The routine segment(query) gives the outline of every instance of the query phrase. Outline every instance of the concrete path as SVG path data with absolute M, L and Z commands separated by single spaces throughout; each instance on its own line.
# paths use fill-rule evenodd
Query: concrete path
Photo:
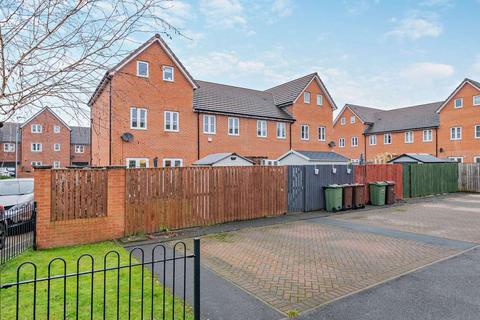
M 468 252 L 442 262 L 430 266 L 379 286 L 363 291 L 301 315 L 298 319 L 303 320 L 382 320 L 386 319 L 393 320 L 479 320 L 480 310 L 480 249 L 476 248 Z

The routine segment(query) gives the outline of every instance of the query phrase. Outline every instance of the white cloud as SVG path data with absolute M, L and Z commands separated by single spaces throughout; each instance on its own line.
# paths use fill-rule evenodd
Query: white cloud
M 280 17 L 285 17 L 290 16 L 293 12 L 293 2 L 290 0 L 275 0 L 272 4 L 272 9 L 273 13 Z
M 451 8 L 455 5 L 455 2 L 452 0 L 424 0 L 420 2 L 420 5 L 428 7 Z
M 449 78 L 454 74 L 455 70 L 453 66 L 446 64 L 435 63 L 427 62 L 421 63 L 414 63 L 408 66 L 408 67 L 401 71 L 401 75 L 410 81 L 415 82 L 431 82 L 440 79 Z
M 438 22 L 424 18 L 415 17 L 413 18 L 406 18 L 400 21 L 398 25 L 391 31 L 386 34 L 400 38 L 407 38 L 415 40 L 425 37 L 437 37 L 441 34 L 443 30 L 442 26 L 438 24 Z
M 193 11 L 191 5 L 187 3 L 180 1 L 172 1 L 167 4 L 162 8 L 158 8 L 155 13 L 158 16 L 163 19 L 177 28 L 184 28 L 189 20 L 193 19 L 194 17 Z
M 200 10 L 204 15 L 206 19 L 208 26 L 212 27 L 231 28 L 235 26 L 246 26 L 246 18 L 244 14 L 244 8 L 238 0 L 202 0 L 200 3 Z

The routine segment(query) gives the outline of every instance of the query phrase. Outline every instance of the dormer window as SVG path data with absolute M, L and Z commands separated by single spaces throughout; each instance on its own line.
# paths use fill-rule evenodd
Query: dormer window
M 310 92 L 304 92 L 304 103 L 310 103 Z
M 163 79 L 164 81 L 168 81 L 173 82 L 174 80 L 174 68 L 170 66 L 163 66 Z
M 144 61 L 137 61 L 137 76 L 142 77 L 149 77 L 149 63 Z
M 42 125 L 40 124 L 32 124 L 31 127 L 31 132 L 34 133 L 42 133 Z

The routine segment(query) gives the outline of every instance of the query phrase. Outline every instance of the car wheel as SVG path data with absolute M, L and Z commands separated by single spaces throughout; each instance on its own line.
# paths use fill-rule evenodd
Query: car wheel
M 1 250 L 5 247 L 7 234 L 7 228 L 5 223 L 1 222 L 0 223 L 0 250 Z

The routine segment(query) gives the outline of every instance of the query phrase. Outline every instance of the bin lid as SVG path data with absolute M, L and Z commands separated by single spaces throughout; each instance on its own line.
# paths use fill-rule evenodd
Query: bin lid
M 336 184 L 332 184 L 325 186 L 325 188 L 340 188 L 343 186 Z
M 385 183 L 387 183 L 389 185 L 394 185 L 397 183 L 394 181 L 385 181 Z
M 354 183 L 350 185 L 353 187 L 361 187 L 366 185 L 358 183 Z
M 382 181 L 378 181 L 374 182 L 370 182 L 369 184 L 371 185 L 384 186 L 388 185 L 387 184 L 387 183 Z

